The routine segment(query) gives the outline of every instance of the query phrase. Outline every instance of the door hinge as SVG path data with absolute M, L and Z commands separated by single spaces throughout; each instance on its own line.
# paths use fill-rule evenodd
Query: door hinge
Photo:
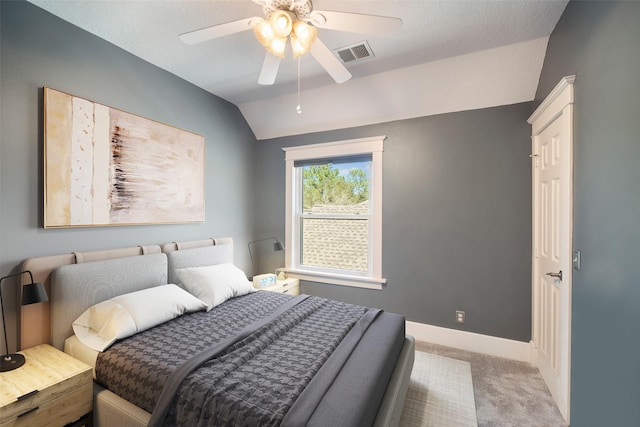
M 537 154 L 530 154 L 529 156 L 534 162 L 534 166 L 537 167 L 538 165 L 538 159 L 539 155 Z

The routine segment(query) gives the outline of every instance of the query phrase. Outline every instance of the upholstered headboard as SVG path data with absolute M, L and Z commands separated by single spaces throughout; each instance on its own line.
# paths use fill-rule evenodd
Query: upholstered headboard
M 44 283 L 48 295 L 51 296 L 51 273 L 55 268 L 65 265 L 124 257 L 136 256 L 161 252 L 161 248 L 158 244 L 149 246 L 141 246 L 86 252 L 75 252 L 64 254 L 26 259 L 21 265 L 21 271 L 28 270 L 32 272 L 35 281 Z M 37 345 L 52 342 L 51 331 L 51 302 L 22 306 L 20 310 L 19 333 L 19 347 L 23 349 Z M 28 284 L 28 275 L 22 275 L 22 285 Z
M 181 268 L 233 261 L 233 242 L 231 238 L 216 238 L 203 240 L 167 243 L 160 245 L 144 246 L 31 258 L 24 261 L 21 266 L 22 270 L 31 270 L 35 280 L 45 283 L 50 302 L 21 307 L 20 323 L 20 348 L 28 348 L 45 342 L 61 348 L 71 329 L 71 322 L 88 307 L 98 302 L 116 295 L 169 282 L 175 268 Z M 124 268 L 128 272 L 125 276 L 117 271 Z M 168 258 L 176 259 L 170 263 L 177 267 L 170 268 Z M 190 256 L 176 254 L 192 251 Z M 155 271 L 159 264 L 163 265 L 161 271 Z M 203 254 L 196 251 L 198 247 L 203 248 Z M 56 272 L 53 284 L 54 271 L 60 268 L 61 272 Z M 74 279 L 67 285 L 68 278 Z M 120 281 L 123 276 L 129 280 Z M 113 263 L 105 262 L 113 259 Z
M 72 322 L 85 311 L 88 307 L 118 295 L 166 284 L 167 280 L 167 254 L 160 253 L 144 256 L 129 257 L 62 266 L 52 271 L 51 313 L 52 345 L 57 348 L 62 349 L 66 338 L 73 335 Z
M 193 267 L 197 267 L 233 262 L 233 253 L 232 248 L 228 245 L 222 245 L 218 246 L 213 246 L 175 251 L 167 253 L 168 261 L 168 277 L 169 283 L 179 284 L 179 280 L 175 274 L 175 270 L 183 268 Z

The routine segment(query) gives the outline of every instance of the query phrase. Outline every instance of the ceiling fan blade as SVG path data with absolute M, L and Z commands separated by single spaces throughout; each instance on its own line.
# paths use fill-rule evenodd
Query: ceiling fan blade
M 400 18 L 352 13 L 331 11 L 315 11 L 311 13 L 310 20 L 313 24 L 320 28 L 372 35 L 385 36 L 389 36 L 401 30 L 403 22 Z
M 261 72 L 259 78 L 258 83 L 261 85 L 273 85 L 275 82 L 281 60 L 282 59 L 268 52 L 266 52 Z
M 252 29 L 252 23 L 256 18 L 253 17 L 212 26 L 185 33 L 179 35 L 179 37 L 184 43 L 192 45 L 228 35 Z
M 310 52 L 314 58 L 318 61 L 337 83 L 342 83 L 350 79 L 352 76 L 351 74 L 338 59 L 320 39 L 316 39 L 311 47 Z

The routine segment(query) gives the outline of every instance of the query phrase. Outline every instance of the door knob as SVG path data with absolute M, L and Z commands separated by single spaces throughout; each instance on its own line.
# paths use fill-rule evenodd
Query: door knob
M 552 277 L 557 278 L 561 281 L 562 281 L 563 274 L 562 271 L 561 269 L 558 273 L 554 273 L 552 272 L 546 273 L 546 275 Z

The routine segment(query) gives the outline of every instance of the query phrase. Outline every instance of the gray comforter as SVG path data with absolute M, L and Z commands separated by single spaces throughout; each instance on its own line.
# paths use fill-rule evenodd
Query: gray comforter
M 338 374 L 345 361 L 379 311 L 360 306 L 314 297 L 303 296 L 296 299 L 286 295 L 262 291 L 230 300 L 210 311 L 186 315 L 117 343 L 99 356 L 96 366 L 97 382 L 152 414 L 151 425 L 209 426 L 228 425 L 300 425 L 305 423 L 333 381 L 329 376 Z M 298 399 L 304 393 L 305 399 Z

